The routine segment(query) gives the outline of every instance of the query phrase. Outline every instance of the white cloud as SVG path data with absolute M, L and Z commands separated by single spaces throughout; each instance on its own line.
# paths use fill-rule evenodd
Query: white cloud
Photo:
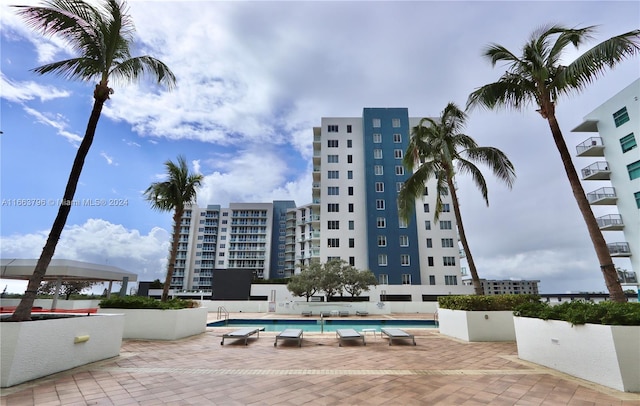
M 101 152 L 100 155 L 102 157 L 105 159 L 108 165 L 113 165 L 117 166 L 119 164 L 115 163 L 114 164 L 113 158 L 110 156 L 105 152 Z
M 67 98 L 72 94 L 67 91 L 58 89 L 52 86 L 44 86 L 31 81 L 18 82 L 7 79 L 5 75 L 0 71 L 0 87 L 2 90 L 0 97 L 4 98 L 12 102 L 16 102 L 20 103 L 26 101 L 32 100 L 36 98 L 43 102 L 60 98 Z
M 66 130 L 68 126 L 66 118 L 58 114 L 53 115 L 47 113 L 43 113 L 32 108 L 24 106 L 24 109 L 28 114 L 36 118 L 39 123 L 55 128 L 57 130 L 57 134 L 67 139 L 72 144 L 77 147 L 82 140 L 82 137 L 78 135 Z

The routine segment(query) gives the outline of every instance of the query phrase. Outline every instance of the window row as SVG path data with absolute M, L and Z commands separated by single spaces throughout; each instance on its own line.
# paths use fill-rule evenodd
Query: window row
M 383 159 L 383 151 L 384 150 L 377 148 L 373 150 L 374 158 L 375 159 Z M 403 159 L 403 150 L 401 149 L 394 149 L 394 158 L 397 159 Z
M 327 132 L 331 132 L 335 133 L 339 132 L 339 125 L 332 124 L 327 126 Z M 352 125 L 346 125 L 346 132 L 348 133 L 352 133 Z
M 381 126 L 381 119 L 377 118 L 373 118 L 372 121 L 372 126 L 375 128 L 380 128 Z M 392 127 L 395 128 L 400 128 L 401 124 L 401 122 L 399 118 L 394 118 L 390 121 L 392 121 Z
M 372 141 L 377 144 L 382 142 L 382 134 L 380 133 L 374 133 L 372 137 Z M 393 136 L 393 143 L 402 143 L 402 135 L 398 133 L 394 133 Z

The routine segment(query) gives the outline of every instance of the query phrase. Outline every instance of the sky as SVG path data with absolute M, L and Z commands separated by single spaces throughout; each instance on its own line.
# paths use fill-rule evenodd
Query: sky
M 408 2 L 322 1 L 128 1 L 129 10 L 137 31 L 132 55 L 149 55 L 164 61 L 177 76 L 177 89 L 169 92 L 144 79 L 134 84 L 111 83 L 114 93 L 105 104 L 76 194 L 76 200 L 107 201 L 105 206 L 73 206 L 54 257 L 116 266 L 139 275 L 139 280 L 165 279 L 172 214 L 153 211 L 141 194 L 152 183 L 163 179 L 164 163 L 184 154 L 191 170 L 205 176 L 198 198 L 198 205 L 294 200 L 299 206 L 311 202 L 312 127 L 320 125 L 321 117 L 361 117 L 364 107 L 408 107 L 410 117 L 436 117 L 450 101 L 464 108 L 469 92 L 496 80 L 505 70 L 504 66 L 493 67 L 481 54 L 489 43 L 499 43 L 517 54 L 532 32 L 541 26 L 556 23 L 571 27 L 598 25 L 593 41 L 578 50 L 568 49 L 566 63 L 602 40 L 640 27 L 640 1 L 534 1 L 412 1 Z M 606 289 L 587 230 L 574 199 L 546 121 L 531 107 L 521 111 L 470 111 L 465 132 L 481 145 L 501 148 L 515 165 L 517 179 L 512 190 L 497 182 L 486 169 L 490 204 L 488 208 L 471 180 L 459 175 L 457 181 L 465 230 L 481 279 L 538 279 L 541 293 L 600 292 Z M 94 83 L 68 81 L 57 76 L 34 74 L 33 67 L 74 56 L 63 41 L 32 32 L 7 4 L 39 4 L 30 0 L 0 4 L 0 199 L 0 258 L 37 258 L 42 250 L 91 110 Z M 588 113 L 640 77 L 640 57 L 625 61 L 580 93 L 559 99 L 556 113 L 570 150 L 593 134 L 571 132 Z M 26 283 L 2 279 L 0 289 L 22 294 Z M 621 232 L 606 232 L 607 242 L 625 241 Z M 578 170 L 589 165 L 594 159 L 573 158 Z M 604 186 L 592 181 L 585 185 L 585 193 Z M 38 206 L 17 206 L 19 199 L 28 199 Z M 621 259 L 615 265 L 631 271 L 629 261 Z

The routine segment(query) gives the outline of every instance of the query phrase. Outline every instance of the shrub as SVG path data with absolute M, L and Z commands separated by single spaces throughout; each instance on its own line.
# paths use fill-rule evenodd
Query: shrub
M 509 294 L 505 295 L 454 295 L 438 297 L 439 307 L 445 309 L 471 311 L 498 311 L 513 310 L 517 306 L 524 303 L 534 303 L 539 302 L 539 296 L 526 294 Z
M 108 299 L 104 299 L 98 304 L 102 308 L 114 308 L 137 309 L 175 309 L 194 308 L 199 307 L 198 302 L 192 300 L 176 299 L 170 299 L 165 302 L 151 298 L 142 296 L 115 296 Z
M 524 317 L 539 318 L 545 320 L 558 320 L 570 322 L 574 325 L 587 323 L 592 324 L 621 325 L 640 325 L 640 303 L 631 303 L 633 302 L 622 303 L 606 301 L 597 304 L 589 301 L 573 301 L 555 305 L 551 305 L 547 303 L 527 303 L 517 306 L 514 310 L 514 315 Z

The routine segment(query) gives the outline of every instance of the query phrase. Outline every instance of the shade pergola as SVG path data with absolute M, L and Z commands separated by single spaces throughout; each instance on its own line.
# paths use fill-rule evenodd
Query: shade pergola
M 137 281 L 137 274 L 129 272 L 113 266 L 103 265 L 72 260 L 60 259 L 52 259 L 43 278 L 46 281 L 57 281 L 59 288 L 61 281 L 84 281 L 109 282 L 109 293 L 111 290 L 111 283 L 121 281 L 126 290 L 126 284 L 130 281 L 132 282 Z M 4 258 L 0 260 L 1 278 L 6 279 L 28 280 L 33 273 L 38 259 L 32 259 Z M 54 297 L 54 304 L 57 299 L 58 293 L 57 291 Z

